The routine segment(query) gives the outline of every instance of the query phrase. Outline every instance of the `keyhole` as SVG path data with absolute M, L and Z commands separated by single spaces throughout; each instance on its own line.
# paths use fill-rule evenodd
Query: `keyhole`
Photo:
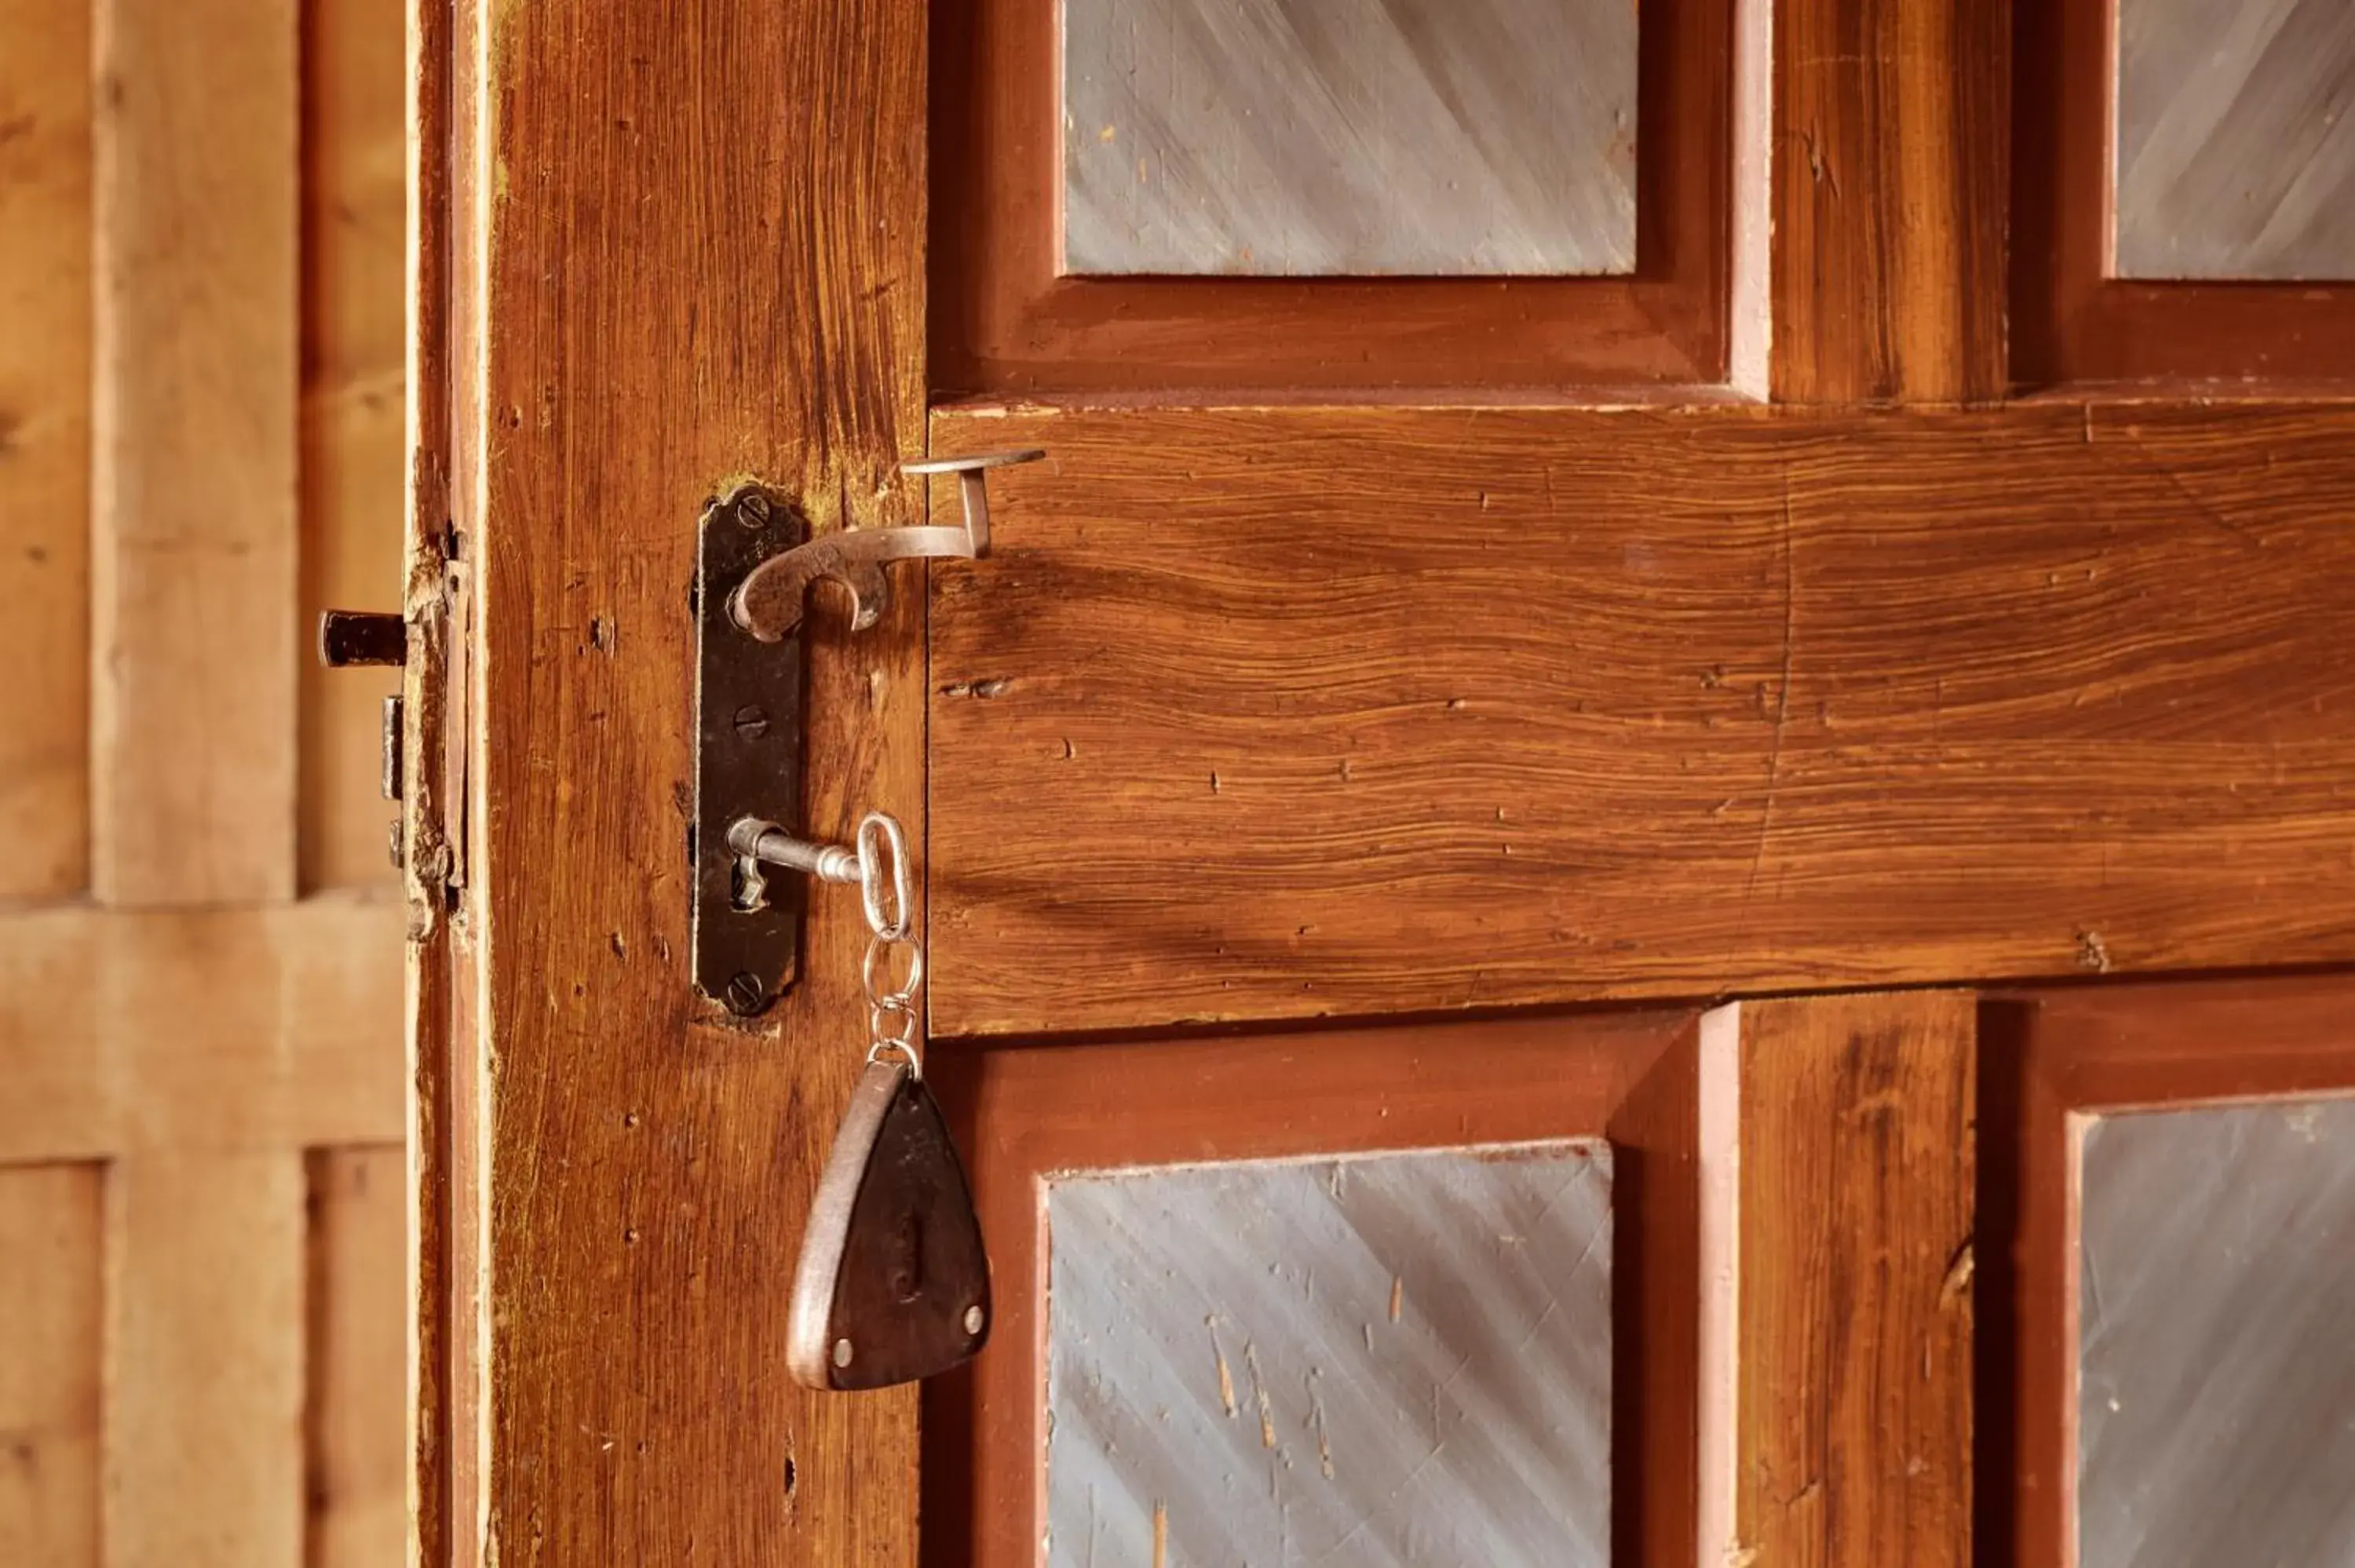
M 922 1218 L 918 1213 L 911 1212 L 903 1215 L 891 1238 L 890 1261 L 888 1277 L 895 1298 L 901 1304 L 912 1303 L 922 1295 L 923 1287 L 922 1267 Z
M 733 908 L 740 912 L 755 912 L 768 907 L 766 882 L 760 869 L 759 863 L 751 858 L 740 856 L 732 862 L 730 900 Z

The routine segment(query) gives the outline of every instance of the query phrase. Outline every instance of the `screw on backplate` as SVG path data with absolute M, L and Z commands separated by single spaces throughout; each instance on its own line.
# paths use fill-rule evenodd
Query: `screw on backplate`
M 746 705 L 738 708 L 733 716 L 733 726 L 741 737 L 750 740 L 761 737 L 769 726 L 769 718 L 764 710 L 757 705 Z
M 766 496 L 756 491 L 744 494 L 736 503 L 737 521 L 746 528 L 758 528 L 765 525 L 770 519 L 772 509 L 771 503 Z
M 725 991 L 724 1001 L 731 1012 L 740 1016 L 749 1016 L 758 1012 L 768 1001 L 766 988 L 759 979 L 748 971 L 741 971 L 729 981 Z

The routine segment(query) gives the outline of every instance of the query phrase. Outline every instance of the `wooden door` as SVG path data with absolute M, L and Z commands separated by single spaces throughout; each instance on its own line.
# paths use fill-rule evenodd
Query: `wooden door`
M 491 9 L 420 10 L 420 443 L 410 620 L 421 1184 L 420 1498 L 429 1561 L 868 1563 L 1433 1561 L 2058 1563 L 2083 1544 L 2062 1311 L 2073 1213 L 2048 1206 L 2063 1111 L 2127 1103 L 2020 1089 L 2079 1044 L 2200 1058 L 2191 1098 L 2355 1087 L 2344 988 L 2324 978 L 2214 995 L 2120 976 L 2355 960 L 2346 647 L 2355 630 L 2355 423 L 2331 379 L 2355 303 L 2305 240 L 2237 230 L 2169 260 L 2200 203 L 2134 209 L 2105 126 L 2216 85 L 2130 31 L 2191 0 L 2011 8 L 1992 0 L 1735 0 L 1391 8 L 1354 34 L 1311 9 L 1156 4 L 1135 27 L 1095 1 L 978 0 Z M 840 840 L 866 810 L 897 813 L 923 846 L 931 1075 L 958 1128 L 994 1253 L 998 1321 L 975 1365 L 917 1392 L 812 1395 L 783 1373 L 783 1301 L 806 1205 L 861 1056 L 857 900 L 817 891 L 794 989 L 747 1029 L 688 984 L 696 520 L 742 475 L 783 490 L 820 531 L 921 520 L 903 461 L 1029 445 L 1048 460 L 994 478 L 995 552 L 908 580 L 874 629 L 819 620 L 809 641 L 804 823 Z M 1217 185 L 1264 146 L 1319 141 L 1366 159 L 1289 193 L 1353 192 L 1330 224 L 1291 223 L 1284 190 Z M 2200 108 L 2225 162 L 2273 156 L 2224 103 Z M 2213 1026 L 2187 1045 L 2167 1025 L 2190 997 Z M 1476 175 L 1495 232 L 1455 217 Z

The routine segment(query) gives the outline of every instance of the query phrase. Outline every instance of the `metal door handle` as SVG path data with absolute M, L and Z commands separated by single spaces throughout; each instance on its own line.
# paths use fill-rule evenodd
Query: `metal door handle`
M 889 602 L 885 564 L 904 558 L 981 558 L 990 550 L 986 471 L 1045 456 L 1036 449 L 907 463 L 907 474 L 958 476 L 963 526 L 927 524 L 840 531 L 810 540 L 805 520 L 784 494 L 756 483 L 741 484 L 708 506 L 701 521 L 696 603 L 698 647 L 692 971 L 697 989 L 741 1017 L 762 1013 L 793 980 L 808 888 L 791 878 L 773 887 L 762 868 L 775 866 L 834 882 L 858 881 L 861 861 L 856 850 L 799 838 L 803 731 L 800 630 L 813 585 L 828 580 L 848 590 L 853 630 L 873 628 Z
M 762 642 L 779 642 L 801 622 L 809 586 L 821 579 L 837 581 L 850 592 L 853 630 L 868 630 L 878 620 L 890 592 L 880 567 L 888 561 L 916 558 L 979 558 L 989 552 L 990 528 L 986 481 L 986 470 L 1038 461 L 1046 455 L 1042 450 L 1032 449 L 901 464 L 902 471 L 911 475 L 955 474 L 959 477 L 964 526 L 922 524 L 881 529 L 843 530 L 816 538 L 759 564 L 736 586 L 727 603 L 733 624 Z

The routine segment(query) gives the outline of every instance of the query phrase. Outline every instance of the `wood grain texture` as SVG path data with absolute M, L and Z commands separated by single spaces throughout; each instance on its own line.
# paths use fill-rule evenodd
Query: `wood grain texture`
M 175 1563 L 189 1568 L 299 1568 L 304 1560 L 303 1373 L 304 1186 L 303 1155 L 288 1150 L 138 1154 L 112 1164 L 107 1181 L 106 1555 L 111 1564 Z
M 2114 7 L 2093 0 L 2019 7 L 2010 243 L 2011 372 L 2016 384 L 2030 388 L 2083 387 L 2143 396 L 2154 388 L 2236 397 L 2341 393 L 2355 358 L 2355 285 L 2320 281 L 2287 286 L 2112 277 L 2112 163 L 2115 58 L 2110 28 Z
M 460 953 L 455 930 L 465 900 L 453 887 L 472 873 L 463 836 L 471 736 L 465 731 L 473 665 L 454 652 L 472 643 L 471 597 L 454 591 L 472 564 L 454 567 L 448 557 L 457 545 L 451 483 L 456 406 L 453 344 L 458 302 L 451 284 L 456 235 L 471 215 L 453 197 L 457 74 L 473 64 L 458 58 L 454 7 L 439 0 L 405 0 L 404 373 L 407 454 L 403 511 L 408 663 L 403 674 L 403 887 L 410 916 L 404 973 L 405 1136 L 409 1170 L 406 1465 L 414 1562 L 421 1568 L 473 1568 L 482 1531 L 455 1528 L 458 1508 L 474 1517 L 476 1469 L 465 1467 L 466 1491 L 459 1488 L 461 1435 L 479 1433 L 483 1410 L 477 1347 L 483 1276 L 474 1227 L 462 1228 L 452 1170 L 476 1158 L 471 1126 L 458 1116 L 459 1060 L 474 1057 L 477 952 Z
M 1904 1563 L 1928 1568 L 1961 1568 L 1972 1562 L 1972 1246 L 1975 1186 L 1975 1001 L 1961 992 L 1809 998 L 1738 1004 L 1736 1213 L 1721 1233 L 1733 1256 L 1704 1259 L 1704 1270 L 1728 1266 L 1735 1273 L 1732 1539 L 1701 1542 L 1703 1559 L 1817 1568 L 1834 1564 Z
M 2261 0 L 2223 9 L 2194 0 L 2126 0 L 2116 13 L 2115 270 L 2122 277 L 2294 280 L 2355 279 L 2355 120 L 2345 112 L 2355 86 L 2355 14 L 2339 0 Z
M 2319 1564 L 2355 1557 L 2355 1097 L 2337 1098 L 2110 1114 L 2081 1119 L 2078 1130 L 2078 1562 L 2085 1568 L 2190 1568 L 2222 1560 Z
M 98 93 L 94 386 L 93 889 L 119 906 L 284 900 L 294 891 L 297 283 L 297 79 L 293 0 L 197 0 L 166 7 L 102 0 L 96 6 Z
M 402 586 L 404 431 L 402 284 L 406 147 L 403 0 L 302 0 L 300 516 L 300 627 L 309 629 L 325 608 L 392 609 Z M 396 885 L 386 851 L 387 827 L 400 810 L 378 798 L 381 699 L 401 689 L 401 671 L 362 668 L 328 670 L 308 656 L 300 658 L 298 883 L 302 889 Z
M 5 1349 L 0 1352 L 0 1562 L 37 1568 L 101 1568 L 101 1392 L 103 1358 L 102 1168 L 95 1164 L 0 1165 L 0 1324 L 7 1325 Z
M 990 1346 L 974 1364 L 925 1385 L 923 1562 L 931 1568 L 1037 1568 L 1048 1517 L 1043 1471 L 1047 1254 L 1039 1185 L 1050 1172 L 1608 1136 L 1614 1167 L 1612 1335 L 1623 1350 L 1613 1372 L 1611 1561 L 1650 1568 L 1691 1568 L 1696 1414 L 1697 1061 L 1690 1012 L 1626 1012 L 1167 1041 L 936 1050 L 927 1071 L 965 1152 L 992 1259 L 997 1319 Z M 1229 1345 L 1239 1393 L 1248 1390 L 1248 1361 Z M 1146 1561 L 1141 1541 L 1124 1540 L 1119 1560 Z M 1311 1446 L 1294 1453 L 1314 1478 L 1318 1466 Z
M 0 1053 L 14 1087 L 0 1102 L 0 1163 L 78 1160 L 177 1150 L 255 1150 L 398 1139 L 401 1128 L 400 908 L 389 901 L 325 898 L 280 909 L 119 913 L 73 906 L 0 916 Z
M 344 899 L 287 904 L 295 890 L 297 626 L 298 17 L 294 5 L 16 4 L 0 19 L 0 510 L 7 518 L 0 656 L 13 670 L 0 768 L 0 902 L 93 893 L 93 900 L 0 913 L 0 1055 L 12 1086 L 0 1100 L 0 1295 L 9 1339 L 0 1349 L 0 1561 L 293 1564 L 304 1559 L 304 1146 L 400 1138 L 398 907 Z M 374 1273 L 325 1281 L 398 1312 L 398 1240 Z M 398 57 L 314 87 L 314 108 L 349 103 L 367 75 L 395 87 Z M 13 1197 L 59 1177 L 52 1229 L 27 1232 Z M 374 1424 L 397 1444 L 398 1361 L 373 1380 Z M 400 1553 L 399 1466 L 365 1456 L 390 1500 L 390 1552 Z M 324 65 L 348 6 L 315 7 L 313 66 Z M 348 302 L 381 325 L 399 322 L 396 288 Z M 312 170 L 312 200 L 332 206 L 339 179 Z M 321 557 L 339 524 L 320 516 L 309 553 Z M 358 1415 L 357 1383 L 341 1383 L 336 1408 Z
M 2003 397 L 2007 384 L 2005 321 L 2009 5 L 2007 0 L 1785 0 L 1774 7 L 1773 330 L 1769 383 L 1775 400 L 1805 403 L 1985 402 Z
M 1991 995 L 1982 1007 L 1977 1284 L 1979 1345 L 1977 1474 L 2008 1481 L 1980 1486 L 1977 1501 L 1977 1535 L 2003 1559 L 2027 1568 L 2063 1568 L 2079 1561 L 2074 1537 L 2077 1368 L 2073 1122 L 2087 1113 L 2231 1101 L 2278 1100 L 2355 1092 L 2355 980 L 2345 974 L 2219 981 L 2165 981 L 2011 991 Z
M 1526 0 L 1352 0 L 1309 8 L 1227 0 L 1062 0 L 1062 270 L 1071 274 L 1399 276 L 1593 274 L 1632 271 L 1636 248 L 1637 9 L 1627 0 L 1530 4 Z
M 0 731 L 0 899 L 55 899 L 82 888 L 88 873 L 89 700 L 88 694 L 91 154 L 89 0 L 5 0 L 0 14 L 0 514 L 9 520 L 0 556 L 0 665 L 11 671 L 7 721 Z
M 314 1150 L 306 1160 L 309 1209 L 305 1287 L 308 1327 L 305 1386 L 305 1568 L 400 1568 L 407 1560 L 409 1523 L 405 1442 L 408 1182 L 404 1150 L 395 1143 Z
M 1150 394 L 1204 389 L 1270 391 L 1434 388 L 1684 387 L 1721 384 L 1727 376 L 1732 0 L 1637 0 L 1636 259 L 1631 277 L 1455 279 L 1091 278 L 1064 276 L 1057 208 L 1062 175 L 1056 5 L 1028 0 L 979 0 L 932 8 L 931 377 L 935 391 L 1003 394 Z
M 451 1095 L 482 1108 L 481 1146 L 451 1129 L 453 1207 L 479 1218 L 487 1406 L 457 1421 L 480 1508 L 453 1497 L 459 1555 L 506 1563 L 905 1562 L 915 1551 L 914 1391 L 851 1399 L 801 1392 L 782 1374 L 783 1290 L 826 1149 L 862 1060 L 859 904 L 840 888 L 815 896 L 798 989 L 751 1029 L 693 1000 L 688 980 L 691 581 L 698 514 L 728 476 L 751 472 L 797 494 L 818 530 L 911 521 L 918 500 L 894 466 L 922 452 L 924 7 L 909 0 L 796 0 L 752 6 L 460 9 L 454 251 L 453 496 L 479 600 L 473 769 L 479 791 L 468 893 L 482 960 L 483 1030 Z M 907 581 L 879 624 L 856 637 L 824 606 L 811 623 L 806 824 L 840 841 L 865 810 L 891 810 L 922 844 L 922 591 Z
M 2355 477 L 2355 414 L 2322 409 L 2018 407 L 2001 413 L 1204 411 L 936 416 L 939 450 L 1040 444 L 1051 459 L 996 478 L 993 559 L 932 578 L 933 1029 L 993 1033 L 2002 976 L 2355 958 L 2355 859 L 2348 850 L 2350 687 L 2346 662 L 2320 653 L 2355 638 L 2355 570 L 2342 501 Z
M 1599 1568 L 1610 1562 L 1613 1203 L 1609 1143 L 1572 1139 L 1368 1154 L 1059 1172 L 1041 1183 L 1050 1278 L 1046 1298 L 1047 1561 L 1056 1568 L 1143 1558 L 1157 1546 L 1177 1563 L 1363 1561 L 1401 1564 L 1536 1563 Z

